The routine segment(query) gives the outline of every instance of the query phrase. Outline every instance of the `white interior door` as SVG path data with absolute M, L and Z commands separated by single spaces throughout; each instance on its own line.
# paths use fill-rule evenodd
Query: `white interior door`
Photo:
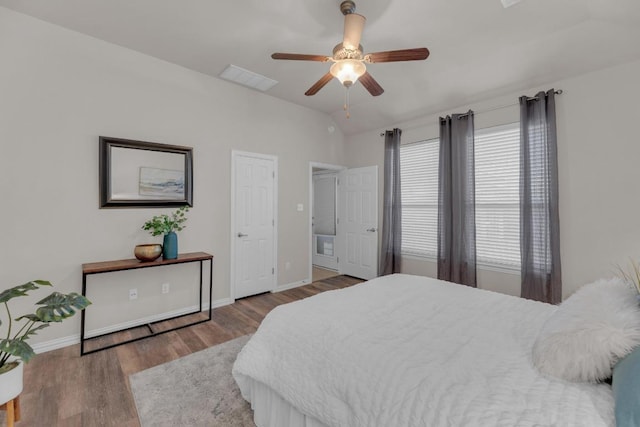
M 339 185 L 339 211 L 338 234 L 340 238 L 339 255 L 339 267 L 340 273 L 368 280 L 377 277 L 378 267 L 378 166 L 361 168 L 349 169 L 340 172 Z
M 232 238 L 234 247 L 234 298 L 240 298 L 273 290 L 275 286 L 275 180 L 275 158 L 268 156 L 256 155 L 234 152 L 233 158 L 234 178 L 234 205 Z

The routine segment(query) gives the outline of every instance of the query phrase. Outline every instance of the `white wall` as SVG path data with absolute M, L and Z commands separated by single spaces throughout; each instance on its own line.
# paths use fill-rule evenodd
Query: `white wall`
M 563 294 L 565 298 L 585 283 L 614 274 L 615 265 L 628 263 L 629 257 L 640 258 L 640 198 L 637 191 L 640 180 L 640 138 L 637 130 L 640 119 L 640 86 L 638 80 L 640 61 L 627 64 L 567 79 L 471 105 L 466 105 L 416 120 L 388 126 L 403 129 L 402 141 L 407 142 L 438 137 L 437 116 L 473 109 L 478 112 L 475 118 L 476 129 L 518 121 L 519 115 L 517 103 L 518 96 L 552 88 L 563 89 L 564 93 L 556 98 L 557 113 L 559 177 Z M 383 128 L 349 137 L 345 146 L 349 166 L 384 165 L 383 138 L 379 136 Z M 519 295 L 520 282 L 519 275 L 480 270 L 478 274 L 479 287 Z M 404 259 L 404 270 L 410 273 L 436 276 L 436 269 L 434 263 L 413 259 Z M 383 183 L 381 175 L 380 184 L 381 193 Z
M 335 125 L 328 116 L 151 57 L 54 26 L 0 7 L 0 179 L 2 238 L 0 249 L 0 290 L 36 278 L 50 279 L 61 292 L 81 292 L 81 263 L 132 257 L 136 243 L 159 241 L 140 229 L 145 220 L 156 214 L 167 213 L 173 209 L 98 209 L 98 135 L 102 135 L 194 147 L 194 206 L 188 214 L 187 228 L 178 234 L 180 252 L 206 251 L 215 255 L 213 300 L 223 301 L 230 296 L 230 162 L 232 149 L 277 155 L 279 159 L 279 233 L 278 284 L 283 285 L 308 279 L 309 254 L 307 202 L 309 198 L 308 162 L 342 163 L 344 138 L 339 131 L 329 134 L 326 127 Z M 150 270 L 143 275 L 103 277 L 90 283 L 97 316 L 96 327 L 144 316 L 157 309 L 169 311 L 189 303 L 188 291 L 182 296 L 174 282 L 169 296 L 159 296 L 159 285 L 172 275 Z M 33 342 L 38 343 L 79 333 L 79 317 L 43 331 Z M 30 312 L 36 299 L 48 293 L 43 291 L 30 298 L 11 301 L 14 315 Z M 140 285 L 137 303 L 128 302 L 128 287 Z M 191 286 L 196 270 L 185 268 L 186 281 Z M 297 203 L 305 204 L 305 212 L 296 212 Z

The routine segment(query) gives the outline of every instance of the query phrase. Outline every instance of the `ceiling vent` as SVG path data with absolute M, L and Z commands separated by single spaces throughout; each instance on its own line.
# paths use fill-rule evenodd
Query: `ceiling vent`
M 224 79 L 250 88 L 262 91 L 267 91 L 278 83 L 277 81 L 234 65 L 230 65 L 222 71 L 219 76 Z
M 501 0 L 502 4 L 504 8 L 507 8 L 516 4 L 522 1 L 523 0 Z

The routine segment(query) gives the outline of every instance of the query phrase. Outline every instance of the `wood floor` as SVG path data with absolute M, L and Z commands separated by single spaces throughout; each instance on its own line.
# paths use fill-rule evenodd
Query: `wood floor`
M 326 279 L 332 277 L 338 276 L 340 274 L 339 273 L 333 270 L 317 267 L 314 265 L 312 269 L 312 280 L 313 282 Z
M 318 293 L 350 286 L 362 280 L 346 276 L 337 276 L 279 293 L 268 293 L 239 300 L 231 305 L 215 309 L 211 321 L 81 357 L 78 345 L 72 346 L 38 355 L 25 366 L 24 390 L 21 396 L 22 419 L 15 427 L 40 426 L 54 427 L 102 426 L 138 427 L 139 423 L 135 406 L 129 385 L 128 375 L 187 355 L 255 331 L 266 314 L 276 306 L 311 296 Z M 4 426 L 4 415 L 2 411 L 0 425 Z

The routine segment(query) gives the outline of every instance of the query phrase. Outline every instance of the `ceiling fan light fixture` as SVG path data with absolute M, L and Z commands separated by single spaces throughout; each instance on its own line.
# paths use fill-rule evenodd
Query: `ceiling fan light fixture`
M 346 59 L 337 61 L 331 66 L 330 71 L 331 75 L 338 79 L 342 85 L 348 87 L 354 84 L 366 71 L 366 66 L 362 61 L 353 59 Z

